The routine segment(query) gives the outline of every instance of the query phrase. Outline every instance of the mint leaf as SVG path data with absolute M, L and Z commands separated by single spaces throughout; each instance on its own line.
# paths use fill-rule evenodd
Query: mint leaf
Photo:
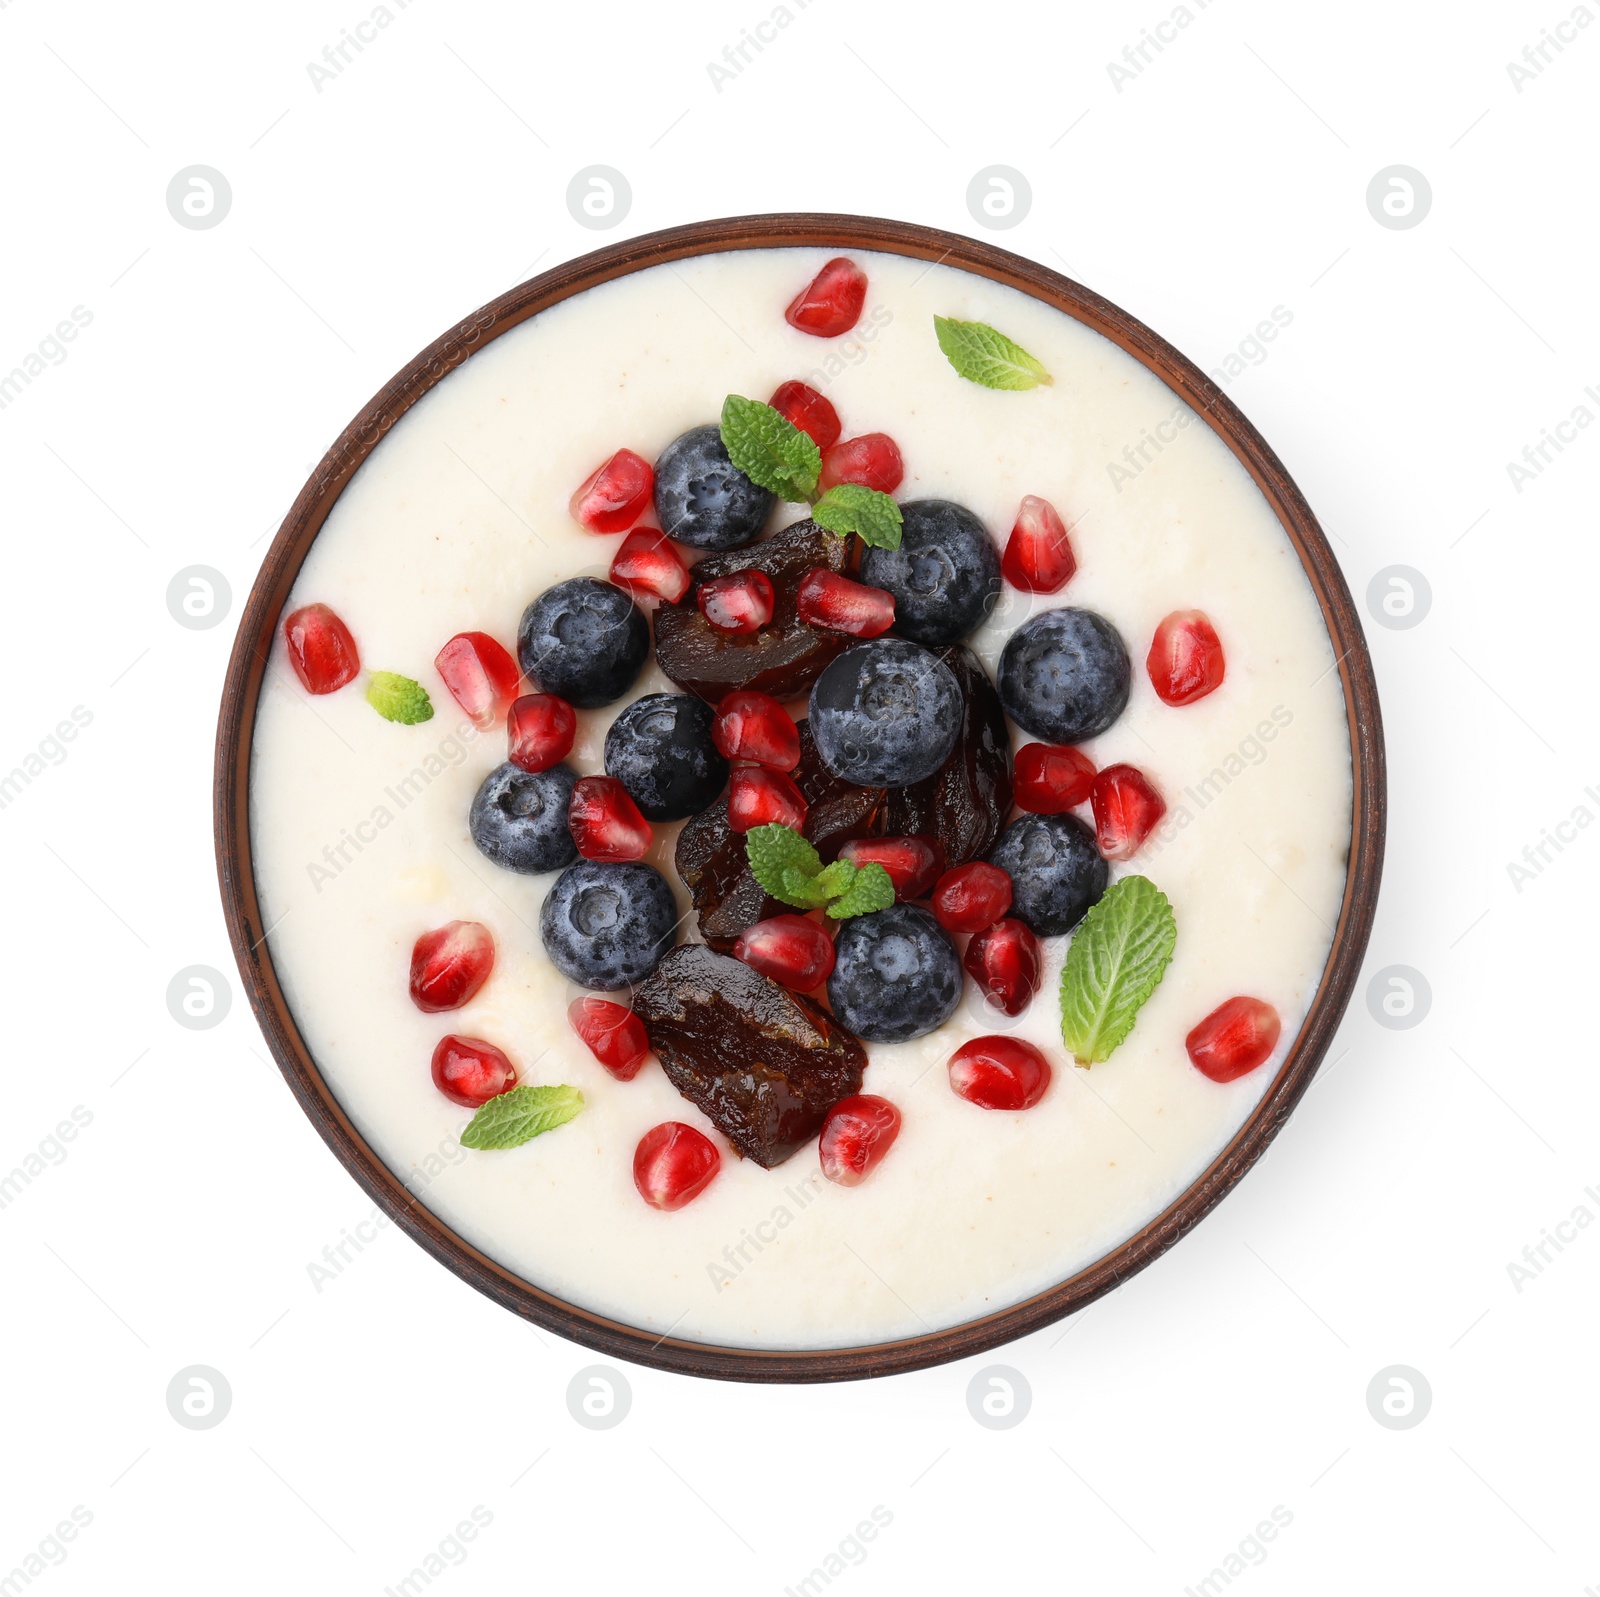
M 837 898 L 849 889 L 857 874 L 857 868 L 847 860 L 839 859 L 824 868 L 816 879 L 817 886 L 823 891 L 825 898 Z
M 1161 980 L 1176 943 L 1176 922 L 1169 902 L 1147 877 L 1130 874 L 1112 885 L 1074 931 L 1062 975 L 1060 994 L 1063 1038 L 1080 1066 L 1104 1061 L 1129 1036 L 1139 1011 Z
M 567 1085 L 525 1086 L 516 1087 L 491 1099 L 478 1109 L 460 1137 L 462 1146 L 479 1150 L 498 1150 L 516 1147 L 575 1118 L 585 1106 L 580 1090 Z
M 847 890 L 826 908 L 829 918 L 843 919 L 888 908 L 895 901 L 895 890 L 889 874 L 881 864 L 870 863 L 857 869 Z
M 820 899 L 795 899 L 785 881 L 785 871 L 793 870 L 806 880 L 816 876 L 822 871 L 822 863 L 814 847 L 792 828 L 776 823 L 750 829 L 746 834 L 746 851 L 752 873 L 770 896 L 804 907 L 813 907 Z
M 367 686 L 366 697 L 370 705 L 386 720 L 409 725 L 421 723 L 432 718 L 434 712 L 427 691 L 415 680 L 393 672 L 374 671 Z
M 842 534 L 855 533 L 865 544 L 886 549 L 898 549 L 901 541 L 902 517 L 899 505 L 888 495 L 862 485 L 845 483 L 831 488 L 813 506 L 811 520 L 827 530 Z
M 795 907 L 808 909 L 819 907 L 828 901 L 828 894 L 821 884 L 820 877 L 811 877 L 794 867 L 787 867 L 782 874 L 782 889 L 772 895 Z
M 722 441 L 735 467 L 760 486 L 788 501 L 807 502 L 815 494 L 821 467 L 821 454 L 814 440 L 771 406 L 735 395 L 727 395 L 722 409 L 720 427 Z
M 1038 360 L 1009 338 L 983 323 L 962 321 L 934 316 L 934 323 L 939 346 L 959 375 L 988 388 L 1004 390 L 1025 390 L 1054 380 Z

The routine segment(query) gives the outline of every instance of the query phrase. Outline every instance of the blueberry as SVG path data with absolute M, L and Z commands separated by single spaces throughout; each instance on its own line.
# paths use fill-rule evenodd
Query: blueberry
M 934 1031 L 946 1021 L 958 1005 L 962 989 L 962 965 L 949 938 L 930 912 L 910 904 L 896 904 L 890 908 L 845 920 L 835 942 L 835 967 L 826 985 L 833 1014 L 852 1032 L 866 1041 L 903 1042 Z
M 568 979 L 595 990 L 614 991 L 644 980 L 674 944 L 679 915 L 671 889 L 659 872 L 645 864 L 580 861 L 561 874 L 546 896 L 540 914 L 541 939 L 552 962 Z
M 931 499 L 902 503 L 902 535 L 899 549 L 867 548 L 861 562 L 861 581 L 891 593 L 896 600 L 895 633 L 930 647 L 943 647 L 966 638 L 987 620 L 1001 592 L 1001 570 L 996 545 L 981 521 L 967 508 L 947 500 Z
M 906 786 L 934 774 L 949 756 L 962 725 L 963 701 L 956 677 L 947 665 L 915 643 L 888 638 L 853 646 L 828 665 L 811 690 L 808 721 L 823 765 L 840 779 L 863 786 Z
M 621 781 L 646 817 L 653 821 L 678 821 L 704 810 L 717 798 L 728 778 L 729 765 L 713 744 L 711 734 L 714 712 L 704 700 L 687 694 L 654 693 L 642 696 L 623 710 L 605 735 L 604 764 L 607 774 Z
M 668 537 L 698 549 L 727 550 L 747 544 L 762 530 L 775 502 L 775 495 L 759 486 L 732 464 L 716 424 L 692 428 L 666 447 L 655 466 L 654 504 L 661 527 Z
M 1054 744 L 1074 744 L 1103 733 L 1118 719 L 1128 701 L 1132 676 L 1127 648 L 1115 628 L 1101 616 L 1086 609 L 1060 608 L 1037 614 L 1014 632 L 1003 649 L 998 672 L 998 689 L 1005 712 L 1029 734 Z
M 990 862 L 1009 873 L 1012 883 L 1011 913 L 1039 936 L 1059 936 L 1071 930 L 1106 891 L 1109 867 L 1098 851 L 1092 830 L 1075 816 L 1063 815 L 1025 815 L 1006 829 L 989 855 Z
M 534 875 L 568 866 L 578 857 L 568 824 L 568 809 L 577 774 L 564 764 L 531 774 L 508 762 L 496 767 L 482 782 L 469 811 L 469 827 L 474 843 L 489 860 L 506 869 Z
M 518 653 L 522 671 L 545 693 L 557 695 L 578 708 L 593 709 L 611 703 L 631 687 L 649 653 L 650 635 L 647 620 L 626 592 L 606 582 L 580 576 L 557 584 L 538 596 L 524 611 L 518 631 Z

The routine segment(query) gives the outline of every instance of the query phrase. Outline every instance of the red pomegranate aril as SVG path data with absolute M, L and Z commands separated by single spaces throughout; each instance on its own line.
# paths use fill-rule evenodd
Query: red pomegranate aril
M 638 527 L 628 533 L 614 555 L 609 574 L 612 581 L 638 596 L 653 597 L 674 603 L 681 599 L 690 583 L 689 571 L 669 540 L 656 528 Z
M 701 1131 L 680 1122 L 665 1122 L 649 1130 L 636 1146 L 633 1163 L 633 1175 L 636 1188 L 647 1203 L 657 1209 L 670 1212 L 687 1205 L 709 1185 L 720 1167 L 720 1155 L 715 1145 Z
M 352 680 L 360 670 L 359 654 L 353 638 L 345 624 L 334 611 L 325 604 L 315 603 L 296 610 L 285 619 L 283 629 L 291 664 L 303 687 L 314 696 L 332 693 Z
M 868 281 L 865 273 L 847 258 L 837 257 L 826 263 L 811 282 L 792 300 L 785 313 L 785 320 L 796 329 L 820 337 L 837 337 L 854 327 L 862 312 Z
M 568 820 L 572 838 L 581 856 L 587 860 L 618 863 L 641 860 L 653 841 L 652 828 L 621 781 L 608 775 L 579 778 L 571 792 Z
M 1069 581 L 1076 571 L 1076 562 L 1065 525 L 1052 505 L 1044 499 L 1029 494 L 1022 500 L 1018 515 L 1002 558 L 1002 572 L 1007 581 L 1020 590 L 1035 593 L 1056 593 Z
M 852 1186 L 859 1184 L 883 1159 L 898 1136 L 902 1122 L 901 1113 L 893 1103 L 876 1095 L 860 1094 L 839 1101 L 827 1112 L 818 1142 L 822 1172 L 827 1179 L 839 1185 Z
M 751 634 L 770 622 L 774 611 L 775 594 L 771 579 L 761 570 L 749 569 L 711 580 L 702 585 L 696 595 L 698 607 L 710 625 L 718 631 L 737 634 Z
M 810 436 L 820 449 L 827 449 L 839 439 L 842 429 L 836 410 L 827 398 L 803 382 L 792 380 L 784 383 L 774 392 L 768 403 L 796 427 Z
M 651 501 L 654 477 L 652 464 L 625 447 L 618 451 L 591 474 L 572 496 L 569 507 L 573 518 L 592 532 L 605 534 L 624 531 L 633 525 Z
M 797 593 L 797 611 L 800 619 L 811 626 L 864 638 L 878 637 L 893 625 L 895 617 L 895 599 L 889 592 L 859 583 L 822 568 L 816 568 L 803 577 Z
M 850 840 L 840 850 L 839 857 L 860 868 L 873 863 L 883 866 L 893 883 L 897 901 L 907 901 L 925 897 L 940 874 L 943 863 L 943 854 L 935 844 L 919 836 Z
M 1041 970 L 1040 947 L 1034 933 L 1018 919 L 1004 918 L 972 937 L 962 961 L 988 1003 L 1010 1016 L 1019 1015 L 1027 1008 L 1039 987 Z
M 761 825 L 780 824 L 799 830 L 804 826 L 807 810 L 806 800 L 796 783 L 788 775 L 759 766 L 736 767 L 730 775 L 727 817 L 730 830 L 739 834 Z
M 467 632 L 451 638 L 435 657 L 435 666 L 455 700 L 477 728 L 485 731 L 501 721 L 517 695 L 522 673 L 517 663 L 503 645 L 483 632 Z
M 581 997 L 573 1001 L 568 1010 L 569 1023 L 597 1060 L 612 1076 L 621 1081 L 631 1081 L 638 1073 L 651 1049 L 642 1021 L 627 1006 L 596 998 Z
M 785 914 L 757 923 L 742 931 L 734 945 L 732 955 L 763 975 L 794 991 L 809 992 L 821 985 L 832 971 L 835 958 L 834 944 L 822 926 L 802 915 Z
M 823 452 L 819 487 L 823 492 L 842 483 L 859 484 L 891 495 L 904 478 L 904 464 L 898 447 L 887 434 L 873 433 L 858 436 L 835 444 Z
M 1159 697 L 1171 707 L 1190 705 L 1214 691 L 1225 679 L 1225 660 L 1220 640 L 1209 618 L 1199 610 L 1174 611 L 1158 625 L 1146 662 L 1147 673 Z
M 502 1050 L 480 1039 L 448 1034 L 440 1040 L 432 1055 L 431 1071 L 434 1084 L 443 1095 L 456 1104 L 475 1109 L 517 1085 L 516 1070 Z
M 1077 748 L 1030 743 L 1019 749 L 1014 760 L 1014 799 L 1019 808 L 1037 814 L 1063 814 L 1090 798 L 1096 771 L 1093 763 Z
M 1091 796 L 1099 852 L 1108 860 L 1125 860 L 1137 851 L 1166 813 L 1166 802 L 1141 771 L 1129 764 L 1116 764 L 1101 770 L 1094 779 Z
M 1184 1042 L 1193 1065 L 1211 1080 L 1221 1083 L 1231 1082 L 1261 1066 L 1271 1056 L 1281 1033 L 1281 1020 L 1274 1007 L 1259 999 L 1238 995 L 1223 1003 L 1189 1032 Z
M 409 993 L 416 1006 L 426 1014 L 460 1009 L 478 993 L 492 971 L 495 961 L 495 945 L 491 932 L 478 922 L 454 921 L 442 927 L 423 933 L 416 941 L 412 954 L 409 978 Z
M 541 772 L 564 760 L 572 749 L 577 729 L 576 712 L 568 702 L 556 695 L 530 694 L 515 699 L 507 714 L 508 760 L 520 768 L 531 773 Z
M 752 761 L 774 771 L 789 772 L 798 766 L 802 754 L 798 726 L 775 697 L 753 690 L 741 690 L 725 695 L 717 706 L 712 725 L 713 746 L 727 759 Z
M 977 934 L 1006 915 L 1012 900 L 1012 880 L 1003 869 L 984 862 L 973 862 L 946 872 L 938 881 L 931 900 L 934 916 L 946 930 Z
M 1037 1104 L 1050 1085 L 1053 1070 L 1040 1049 L 1018 1038 L 993 1035 L 975 1039 L 958 1049 L 949 1062 L 949 1077 L 952 1090 L 960 1097 L 981 1108 L 993 1110 L 1025 1110 Z

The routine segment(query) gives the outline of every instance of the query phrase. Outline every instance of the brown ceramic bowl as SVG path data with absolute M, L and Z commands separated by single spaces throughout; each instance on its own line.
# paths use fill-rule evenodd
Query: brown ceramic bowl
M 272 544 L 245 607 L 224 687 L 216 749 L 215 828 L 221 890 L 231 941 L 252 1006 L 275 1058 L 306 1114 L 363 1189 L 424 1249 L 490 1298 L 543 1327 L 609 1356 L 704 1377 L 785 1382 L 858 1379 L 907 1371 L 985 1352 L 1083 1308 L 1155 1259 L 1202 1219 L 1258 1159 L 1307 1089 L 1330 1043 L 1359 973 L 1375 910 L 1384 845 L 1386 764 L 1372 664 L 1349 590 L 1314 515 L 1280 461 L 1237 407 L 1193 363 L 1126 312 L 1061 275 L 989 244 L 911 224 L 828 214 L 780 214 L 703 222 L 627 240 L 581 257 L 524 283 L 472 314 L 419 354 L 363 408 L 306 482 Z M 1121 346 L 1207 419 L 1256 481 L 1297 549 L 1334 644 L 1347 709 L 1353 776 L 1352 832 L 1346 886 L 1332 951 L 1307 1018 L 1269 1089 L 1231 1142 L 1180 1197 L 1129 1240 L 1081 1272 L 1030 1299 L 951 1329 L 875 1346 L 791 1352 L 712 1346 L 651 1334 L 572 1305 L 533 1286 L 470 1245 L 417 1201 L 359 1134 L 319 1072 L 285 999 L 265 941 L 252 866 L 248 800 L 254 722 L 269 650 L 287 595 L 322 524 L 348 481 L 394 423 L 436 383 L 493 338 L 571 295 L 644 267 L 712 252 L 795 246 L 874 250 L 950 264 L 1013 287 L 1062 311 Z

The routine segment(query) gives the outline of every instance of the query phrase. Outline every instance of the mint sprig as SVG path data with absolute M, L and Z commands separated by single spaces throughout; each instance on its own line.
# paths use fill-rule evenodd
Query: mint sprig
M 462 1146 L 478 1150 L 501 1150 L 520 1146 L 545 1132 L 571 1121 L 585 1106 L 580 1090 L 566 1085 L 534 1086 L 523 1085 L 492 1098 L 478 1109 L 460 1137 Z
M 760 486 L 790 502 L 808 502 L 815 496 L 821 469 L 821 454 L 814 440 L 771 406 L 731 394 L 725 398 L 720 419 L 721 439 L 735 467 Z
M 1004 334 L 983 323 L 962 321 L 935 316 L 934 323 L 939 346 L 958 375 L 982 386 L 1000 390 L 1024 390 L 1053 383 L 1053 379 L 1041 362 Z
M 434 713 L 429 695 L 417 681 L 393 672 L 373 671 L 366 689 L 366 697 L 369 704 L 386 720 L 408 725 L 418 724 L 431 719 Z
M 1148 878 L 1132 874 L 1114 883 L 1084 918 L 1073 935 L 1062 973 L 1060 993 L 1063 1040 L 1081 1066 L 1105 1061 L 1132 1031 L 1138 1012 L 1160 983 L 1176 944 L 1176 921 L 1169 901 Z
M 752 873 L 768 895 L 799 909 L 826 907 L 829 918 L 842 919 L 886 908 L 894 902 L 894 886 L 883 866 L 873 863 L 859 868 L 842 859 L 824 867 L 814 847 L 798 831 L 778 823 L 753 828 L 746 835 L 746 852 Z
M 856 534 L 864 544 L 891 550 L 898 549 L 901 543 L 902 515 L 899 505 L 889 495 L 859 484 L 845 483 L 836 485 L 825 492 L 812 509 L 812 520 L 824 529 L 841 534 Z

